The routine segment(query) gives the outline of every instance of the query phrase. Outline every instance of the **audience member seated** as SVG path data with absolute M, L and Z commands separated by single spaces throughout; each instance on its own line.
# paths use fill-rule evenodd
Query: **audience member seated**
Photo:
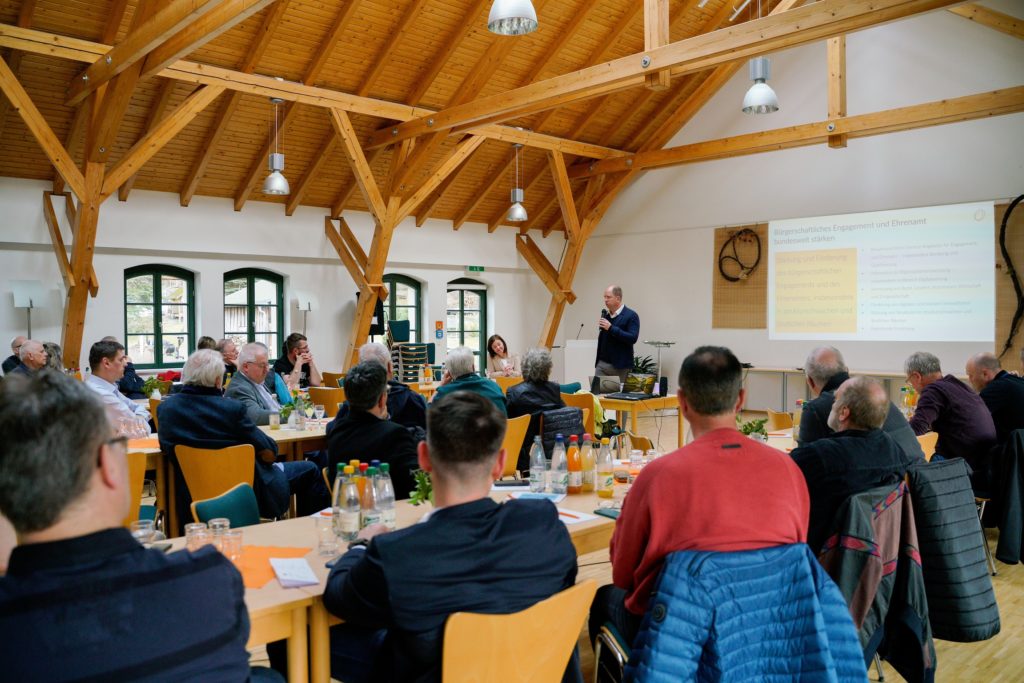
M 6 381 L 0 389 L 0 467 L 0 513 L 12 522 L 21 540 L 11 555 L 6 577 L 0 577 L 0 637 L 4 647 L 2 679 L 14 681 L 123 680 L 249 680 L 250 674 L 246 644 L 250 631 L 242 578 L 230 561 L 212 547 L 170 554 L 144 548 L 120 525 L 129 512 L 130 493 L 125 438 L 117 438 L 96 395 L 79 382 L 49 369 L 32 377 Z M 261 674 L 274 672 L 254 669 L 252 680 L 269 680 Z
M 455 391 L 469 391 L 480 395 L 490 400 L 500 409 L 503 414 L 507 413 L 505 394 L 497 383 L 490 379 L 481 377 L 475 368 L 475 362 L 472 350 L 464 346 L 454 348 L 449 352 L 444 365 L 444 371 L 441 384 L 436 390 L 435 400 Z
M 856 377 L 844 381 L 836 391 L 827 423 L 833 433 L 794 450 L 791 456 L 804 475 L 810 496 L 810 511 L 807 541 L 813 552 L 818 553 L 834 528 L 836 513 L 849 496 L 877 487 L 889 484 L 895 485 L 905 476 L 907 468 L 914 461 L 882 428 L 891 404 L 882 385 L 869 377 Z
M 105 405 L 109 406 L 112 414 L 123 420 L 136 420 L 146 425 L 147 431 L 151 432 L 150 423 L 151 415 L 145 407 L 133 401 L 120 392 L 117 384 L 124 374 L 126 359 L 123 345 L 115 341 L 100 341 L 93 344 L 89 353 L 89 360 L 91 372 L 85 379 L 85 384 L 97 394 Z
M 518 457 L 517 470 L 529 470 L 529 450 L 535 437 L 538 433 L 539 414 L 543 411 L 564 407 L 559 384 L 548 380 L 552 367 L 552 360 L 549 353 L 542 349 L 530 349 L 523 358 L 523 382 L 508 388 L 507 403 L 508 417 L 513 418 L 528 415 L 532 416 L 521 450 L 518 454 L 508 454 L 508 457 Z
M 1014 430 L 1024 428 L 1024 378 L 1009 373 L 1002 369 L 999 359 L 992 353 L 979 353 L 967 361 L 966 372 L 970 382 L 977 391 L 991 414 L 995 429 L 998 444 L 1004 445 Z
M 217 342 L 216 348 L 221 354 L 225 364 L 225 384 L 237 371 L 237 362 L 239 351 L 234 341 L 230 339 L 224 338 Z
M 322 386 L 322 379 L 321 374 L 317 368 L 306 337 L 299 333 L 292 333 L 285 340 L 282 346 L 282 356 L 277 359 L 273 366 L 273 372 L 284 376 L 286 382 L 289 386 L 305 389 L 311 386 L 317 387 Z M 268 389 L 272 389 L 268 381 Z
M 809 505 L 808 491 L 800 470 L 786 453 L 741 435 L 736 428 L 736 416 L 745 402 L 741 364 L 729 349 L 702 345 L 685 359 L 679 373 L 678 399 L 682 415 L 691 426 L 694 442 L 647 465 L 640 473 L 625 500 L 611 542 L 612 584 L 599 588 L 592 607 L 589 624 L 591 641 L 604 623 L 611 621 L 628 643 L 633 642 L 667 554 L 682 550 L 730 552 L 806 542 Z
M 240 444 L 251 444 L 256 449 L 254 487 L 261 516 L 270 518 L 283 516 L 288 509 L 290 495 L 297 495 L 297 511 L 300 516 L 316 512 L 330 505 L 330 496 L 315 464 L 310 462 L 277 462 L 277 444 L 251 421 L 243 404 L 222 395 L 223 361 L 219 353 L 208 348 L 193 353 L 186 362 L 182 372 L 183 390 L 163 400 L 158 409 L 160 447 L 166 456 L 172 456 L 177 445 L 209 449 L 218 449 Z M 180 468 L 175 467 L 179 520 L 185 520 L 191 516 L 187 509 L 191 502 Z
M 417 468 L 416 441 L 408 429 L 387 419 L 387 403 L 388 389 L 385 369 L 375 360 L 354 365 L 346 375 L 345 384 L 346 396 L 350 408 L 347 414 L 332 421 L 327 430 L 328 470 L 333 475 L 338 464 L 346 464 L 354 458 L 366 462 L 375 459 L 389 463 L 396 497 L 401 499 L 408 498 L 415 485 L 412 473 Z
M 38 372 L 46 366 L 48 356 L 41 342 L 29 339 L 22 343 L 19 352 L 19 364 L 6 374 L 11 375 L 32 375 Z
M 269 357 L 269 350 L 264 344 L 257 342 L 245 344 L 237 355 L 238 368 L 229 386 L 225 389 L 224 396 L 241 402 L 246 408 L 247 417 L 256 425 L 268 425 L 270 413 L 280 412 L 281 407 L 273 393 L 269 392 L 264 383 L 270 370 Z
M 143 390 L 145 382 L 138 374 L 130 357 L 126 355 L 125 360 L 124 373 L 121 379 L 117 383 L 118 390 L 129 399 L 148 399 L 149 397 Z M 118 342 L 117 338 L 113 336 L 105 336 L 100 341 L 109 342 Z M 125 352 L 127 355 L 127 348 Z
M 393 364 L 390 352 L 383 344 L 371 342 L 363 345 L 359 350 L 359 362 L 376 362 L 384 367 L 386 371 L 388 389 L 387 404 L 387 415 L 390 420 L 407 428 L 425 430 L 426 420 L 426 402 L 422 395 L 414 391 L 407 385 L 400 382 L 394 378 Z M 341 418 L 348 414 L 349 407 L 346 401 L 340 407 L 336 417 Z M 328 425 L 328 431 L 332 426 Z
M 498 377 L 512 377 L 519 376 L 523 373 L 520 368 L 519 357 L 509 353 L 505 340 L 500 335 L 494 334 L 487 341 L 487 377 L 491 378 Z
M 798 445 L 806 445 L 829 435 L 833 432 L 827 423 L 837 388 L 850 377 L 841 353 L 835 347 L 823 346 L 814 349 L 807 357 L 804 367 L 807 385 L 815 398 L 804 403 L 799 428 Z M 906 418 L 897 406 L 890 401 L 883 429 L 913 460 L 923 460 L 924 454 L 914 432 L 910 427 Z
M 380 524 L 364 528 L 328 576 L 324 597 L 325 607 L 346 622 L 332 629 L 332 677 L 347 681 L 441 681 L 442 633 L 448 616 L 453 612 L 504 613 L 518 612 L 574 584 L 577 571 L 576 552 L 555 508 L 546 501 L 512 500 L 499 505 L 489 495 L 493 481 L 501 476 L 506 455 L 502 447 L 506 418 L 487 400 L 469 392 L 454 392 L 436 401 L 428 412 L 428 441 L 418 444 L 418 464 L 432 476 L 435 509 L 423 522 L 388 534 Z M 575 655 L 566 671 L 567 680 L 580 680 Z M 516 658 L 532 654 L 510 652 L 509 667 Z
M 20 364 L 19 352 L 22 345 L 27 339 L 26 337 L 20 335 L 14 337 L 11 341 L 11 347 L 12 355 L 6 358 L 3 362 L 1 367 L 4 374 L 5 375 L 9 373 Z
M 939 359 L 929 352 L 915 352 L 905 362 L 907 381 L 919 395 L 910 426 L 917 435 L 933 431 L 938 434 L 935 453 L 947 459 L 963 457 L 978 476 L 981 472 L 983 478 L 971 477 L 976 487 L 987 484 L 984 472 L 988 464 L 988 453 L 996 442 L 996 431 L 991 414 L 982 399 L 969 387 L 953 375 L 943 376 Z
M 61 346 L 53 342 L 43 342 L 43 348 L 47 355 L 46 365 L 43 367 L 61 372 L 64 371 L 63 365 L 62 350 Z
M 204 335 L 199 338 L 197 342 L 197 350 L 202 350 L 209 349 L 216 350 L 217 343 L 216 340 L 209 336 Z

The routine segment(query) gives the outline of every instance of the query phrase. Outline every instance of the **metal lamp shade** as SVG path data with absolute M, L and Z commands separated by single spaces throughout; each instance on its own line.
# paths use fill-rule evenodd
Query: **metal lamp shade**
M 743 107 L 742 112 L 750 114 L 765 114 L 774 112 L 779 109 L 779 105 L 777 96 L 772 88 L 763 82 L 756 82 L 747 92 L 743 100 Z
M 262 190 L 264 194 L 275 195 L 288 195 L 290 192 L 290 187 L 288 182 L 281 172 L 284 168 L 284 155 L 279 153 L 273 153 L 269 155 L 268 165 L 271 172 L 267 177 L 264 182 Z
M 532 32 L 537 29 L 538 25 L 536 12 L 530 0 L 494 0 L 489 14 L 487 27 L 491 32 L 502 35 L 524 35 Z
M 521 203 L 517 202 L 511 206 L 507 215 L 507 220 L 511 222 L 523 222 L 527 220 L 528 216 L 526 209 Z

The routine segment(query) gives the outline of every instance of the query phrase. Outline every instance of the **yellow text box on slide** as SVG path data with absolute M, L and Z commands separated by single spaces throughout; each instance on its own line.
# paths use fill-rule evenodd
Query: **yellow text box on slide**
M 777 332 L 792 333 L 836 333 L 857 332 L 857 252 L 856 248 L 775 253 L 775 327 Z

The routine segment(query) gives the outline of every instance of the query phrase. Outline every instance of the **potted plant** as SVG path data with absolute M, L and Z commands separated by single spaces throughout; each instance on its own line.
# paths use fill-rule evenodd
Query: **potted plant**
M 651 393 L 657 378 L 657 368 L 656 363 L 650 355 L 642 357 L 638 356 L 634 356 L 633 361 L 633 367 L 625 382 L 624 391 L 631 392 L 636 392 Z
M 767 418 L 763 418 L 747 421 L 743 421 L 739 414 L 736 417 L 737 427 L 740 432 L 756 440 L 767 442 L 767 432 L 765 427 L 767 422 Z

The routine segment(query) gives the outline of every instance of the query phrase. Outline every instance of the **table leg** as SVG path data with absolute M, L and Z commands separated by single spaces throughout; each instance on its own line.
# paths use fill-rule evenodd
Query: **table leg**
M 155 469 L 155 480 L 157 504 L 156 507 L 158 512 L 163 511 L 165 524 L 169 526 L 168 507 L 168 500 L 167 479 L 165 469 L 164 458 L 162 457 L 157 461 Z
M 677 408 L 677 446 L 681 448 L 684 444 L 685 430 L 685 422 L 682 413 L 681 408 Z
M 171 461 L 171 457 L 167 457 L 165 453 L 164 462 L 164 466 L 167 492 L 166 511 L 167 527 L 166 534 L 168 538 L 174 538 L 179 536 L 179 530 L 180 526 L 177 518 L 176 495 L 176 491 L 174 471 L 174 466 Z
M 630 411 L 630 419 L 631 429 L 632 433 L 637 434 L 639 433 L 638 426 L 638 420 L 639 406 L 633 406 Z
M 321 598 L 316 598 L 309 609 L 310 621 L 310 656 L 311 666 L 310 677 L 312 683 L 330 683 L 330 638 L 327 613 Z
M 293 610 L 292 615 L 293 626 L 291 635 L 287 640 L 288 670 L 288 683 L 308 683 L 308 666 L 307 631 L 306 607 Z

